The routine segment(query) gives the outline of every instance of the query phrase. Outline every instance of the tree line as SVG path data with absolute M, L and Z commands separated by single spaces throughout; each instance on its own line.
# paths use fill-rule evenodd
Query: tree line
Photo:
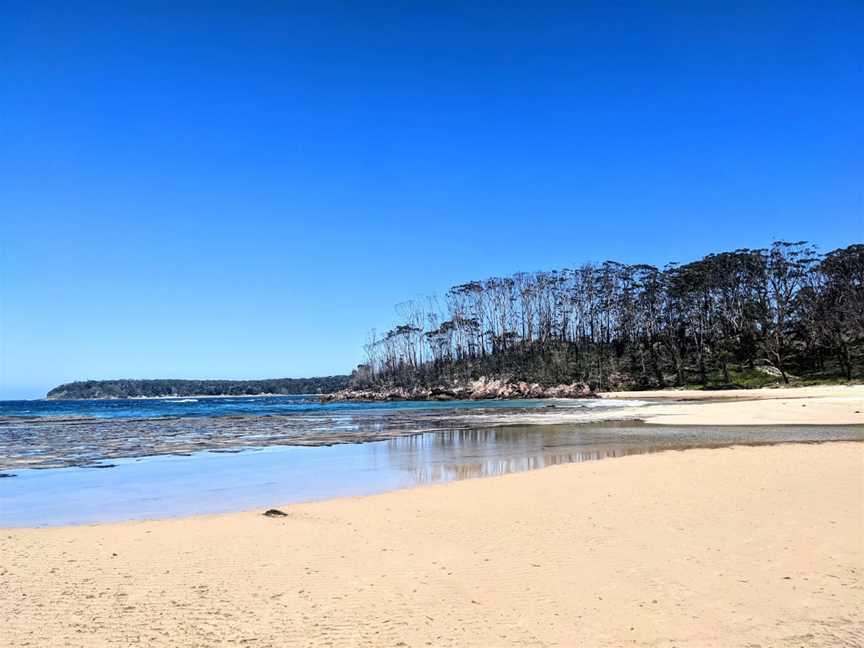
M 516 274 L 465 283 L 450 288 L 444 296 L 415 300 L 397 306 L 399 324 L 380 335 L 373 329 L 365 346 L 366 360 L 352 374 L 351 385 L 358 388 L 432 386 L 494 376 L 549 385 L 582 381 L 597 389 L 666 387 L 672 385 L 751 385 L 803 377 L 817 379 L 861 377 L 864 352 L 864 245 L 856 244 L 821 255 L 807 242 L 776 241 L 768 249 L 746 249 L 717 253 L 683 265 L 672 263 L 660 268 L 648 264 L 588 263 L 577 268 Z

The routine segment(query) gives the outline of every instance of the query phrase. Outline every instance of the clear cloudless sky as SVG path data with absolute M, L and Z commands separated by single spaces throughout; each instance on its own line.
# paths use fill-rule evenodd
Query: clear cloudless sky
M 858 0 L 796 1 L 452 2 L 3 2 L 0 20 L 0 398 L 40 397 L 53 385 L 70 380 L 125 377 L 245 378 L 322 375 L 349 371 L 361 358 L 366 331 L 393 325 L 395 303 L 471 279 L 613 259 L 625 262 L 689 261 L 712 251 L 766 245 L 776 238 L 810 240 L 824 251 L 864 240 L 864 5 Z

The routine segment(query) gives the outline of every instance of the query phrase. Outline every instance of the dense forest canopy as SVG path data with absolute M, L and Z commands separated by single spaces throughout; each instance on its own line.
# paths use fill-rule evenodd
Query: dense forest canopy
M 583 381 L 596 389 L 665 387 L 671 385 L 747 385 L 805 377 L 816 379 L 861 377 L 864 352 L 864 245 L 856 244 L 821 255 L 808 243 L 777 241 L 768 249 L 742 249 L 714 254 L 684 265 L 670 264 L 662 269 L 646 264 L 627 265 L 610 261 L 562 270 L 516 274 L 453 286 L 443 297 L 409 302 L 396 307 L 402 321 L 382 336 L 372 332 L 365 348 L 368 359 L 351 374 L 354 388 L 410 387 L 452 384 L 485 376 L 531 381 L 544 385 Z
M 46 395 L 50 399 L 76 399 L 205 396 L 234 396 L 276 394 L 284 395 L 295 394 L 317 394 L 337 391 L 347 386 L 349 377 L 345 375 L 295 379 L 235 380 L 175 380 L 171 379 L 82 381 L 64 384 L 54 388 Z

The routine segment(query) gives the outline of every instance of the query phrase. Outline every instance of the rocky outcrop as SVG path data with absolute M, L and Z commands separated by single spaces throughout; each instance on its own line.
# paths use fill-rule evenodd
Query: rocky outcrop
M 539 399 L 546 398 L 590 398 L 596 396 L 585 383 L 578 383 L 545 387 L 536 383 L 482 377 L 463 385 L 428 387 L 384 387 L 376 389 L 346 389 L 321 396 L 322 402 L 345 401 L 384 401 L 405 400 L 414 401 L 423 400 L 438 401 L 461 400 Z

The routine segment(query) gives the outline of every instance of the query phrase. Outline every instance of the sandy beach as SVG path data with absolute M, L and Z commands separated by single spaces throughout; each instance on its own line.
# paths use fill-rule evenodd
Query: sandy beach
M 678 451 L 577 464 L 362 497 L 285 506 L 286 517 L 264 517 L 261 510 L 233 514 L 46 529 L 7 529 L 0 531 L 0 609 L 2 646 L 695 646 L 864 646 L 864 443 L 838 442 Z M 762 390 L 712 401 L 652 406 L 658 420 L 723 423 L 755 416 L 747 422 L 849 422 L 861 405 L 861 388 L 812 388 L 808 391 Z
M 615 392 L 600 393 L 601 398 L 646 400 L 659 402 L 649 407 L 629 410 L 626 414 L 653 424 L 688 425 L 778 425 L 811 424 L 864 425 L 864 385 L 839 385 L 787 388 L 712 391 L 678 390 Z

